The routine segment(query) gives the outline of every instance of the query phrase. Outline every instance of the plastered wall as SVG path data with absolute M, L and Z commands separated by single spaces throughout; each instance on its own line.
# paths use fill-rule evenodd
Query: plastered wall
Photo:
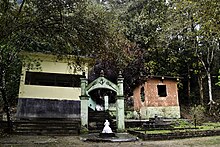
M 41 72 L 52 73 L 69 74 L 73 74 L 82 75 L 82 72 L 85 72 L 87 77 L 88 69 L 88 64 L 84 63 L 79 67 L 78 68 L 69 61 L 63 59 L 61 60 L 56 60 L 58 59 L 54 56 L 49 55 L 47 56 L 43 54 L 31 54 L 33 60 L 37 60 L 40 64 L 39 68 L 28 69 L 27 65 L 23 67 L 22 70 L 21 78 L 20 83 L 19 98 L 32 98 L 49 99 L 70 100 L 79 100 L 79 97 L 81 93 L 81 91 L 80 87 L 62 87 L 50 86 L 30 85 L 25 85 L 25 79 L 26 71 Z

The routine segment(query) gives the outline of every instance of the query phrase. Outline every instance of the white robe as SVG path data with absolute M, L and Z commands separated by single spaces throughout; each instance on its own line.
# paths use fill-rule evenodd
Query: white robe
M 102 133 L 113 133 L 111 128 L 109 126 L 110 124 L 108 120 L 106 120 L 105 124 L 104 122 L 105 127 L 103 129 Z

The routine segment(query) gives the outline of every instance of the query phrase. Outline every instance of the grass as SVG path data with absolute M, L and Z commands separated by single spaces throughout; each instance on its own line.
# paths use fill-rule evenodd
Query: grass
M 216 122 L 218 123 L 203 123 L 203 125 L 208 126 L 212 126 L 216 128 L 220 128 L 220 122 Z
M 146 134 L 165 134 L 173 132 L 170 130 L 155 130 L 151 131 L 140 131 Z
M 192 131 L 192 132 L 196 131 L 200 131 L 215 130 L 220 130 L 220 122 L 216 123 L 205 123 L 201 125 L 195 127 L 194 125 L 190 124 L 179 125 L 174 127 L 173 129 L 169 129 L 163 130 L 164 129 L 159 130 L 161 129 L 149 130 L 144 130 L 141 128 L 135 128 L 131 129 L 133 130 L 147 134 L 165 134 L 169 133 L 182 132 L 188 132 Z

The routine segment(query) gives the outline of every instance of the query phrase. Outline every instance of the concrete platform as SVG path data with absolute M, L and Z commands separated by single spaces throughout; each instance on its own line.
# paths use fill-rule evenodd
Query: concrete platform
M 115 137 L 104 137 L 106 138 L 100 137 L 99 133 L 92 133 L 90 134 L 85 134 L 80 136 L 80 140 L 84 141 L 95 142 L 133 142 L 138 140 L 138 138 L 137 137 L 127 133 L 115 133 Z

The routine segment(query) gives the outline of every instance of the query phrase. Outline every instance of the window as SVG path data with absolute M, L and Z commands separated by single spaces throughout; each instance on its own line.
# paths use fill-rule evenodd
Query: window
M 141 91 L 140 94 L 142 103 L 143 102 L 145 101 L 145 96 L 144 87 L 141 87 Z
M 158 93 L 159 97 L 166 97 L 167 96 L 166 85 L 157 85 Z
M 51 86 L 69 87 L 80 87 L 80 78 L 84 77 L 86 76 L 81 75 L 63 74 L 50 73 L 38 72 L 26 72 L 25 84 L 28 85 L 34 85 Z

